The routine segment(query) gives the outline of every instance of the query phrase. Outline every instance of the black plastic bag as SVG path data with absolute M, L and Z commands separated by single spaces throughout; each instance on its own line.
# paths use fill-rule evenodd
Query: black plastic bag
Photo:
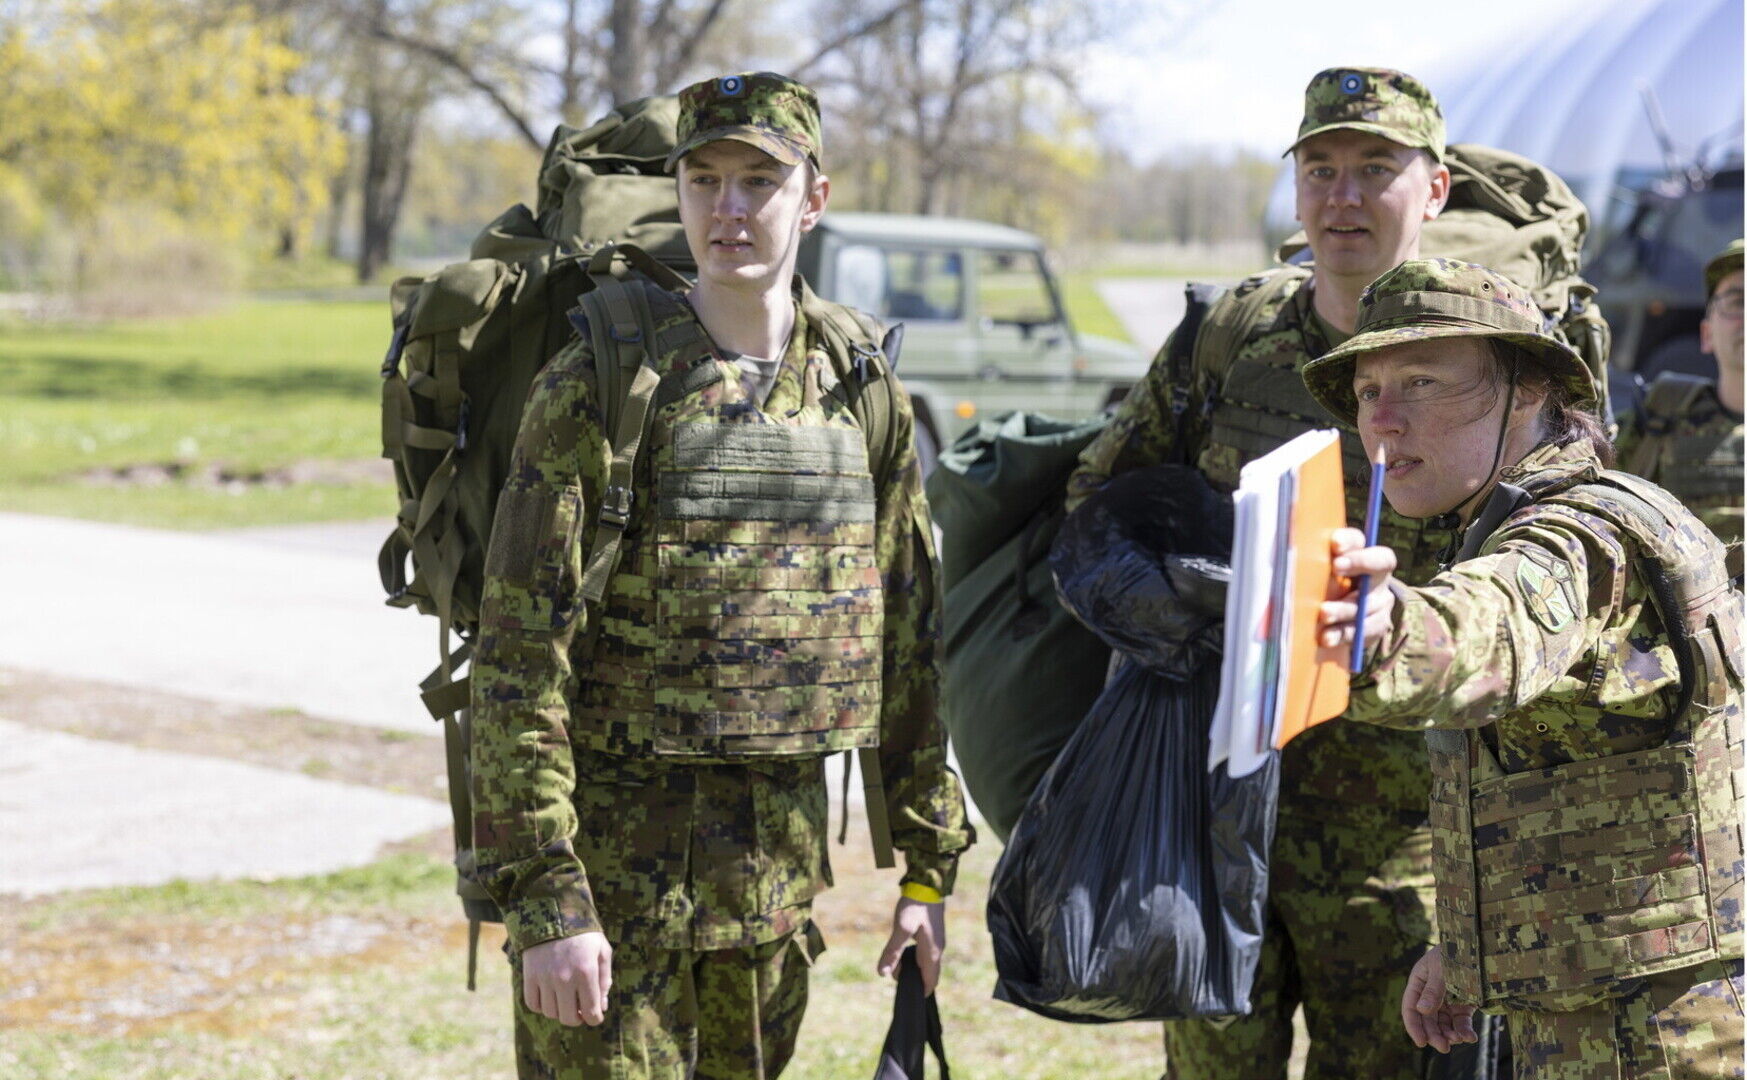
M 1071 514 L 1061 527 L 1050 558 L 1061 600 L 1087 626 L 1126 657 L 1159 673 L 1184 678 L 1218 656 L 1223 629 L 1224 561 L 1229 558 L 1233 518 L 1231 498 L 1215 493 L 1198 471 L 1184 466 L 1166 465 L 1131 471 L 1116 477 Z
M 1278 793 L 1278 757 L 1240 780 L 1207 767 L 1207 733 L 1218 694 L 1224 564 L 1230 538 L 1230 502 L 1214 494 L 1194 470 L 1165 466 L 1124 474 L 1069 517 L 1052 556 L 1061 595 L 1102 638 L 1142 661 L 1120 669 L 1031 796 L 994 874 L 987 911 L 999 971 L 995 997 L 1060 1021 L 1089 1022 L 1247 1015 L 1265 915 L 1267 870 Z
M 1261 942 L 1278 779 L 1278 756 L 1241 780 L 1206 768 L 1206 732 L 1218 691 L 1217 663 L 1185 681 L 1172 680 L 1132 664 L 1121 670 L 1035 791 L 996 868 L 986 914 L 999 970 L 995 997 L 1054 1019 L 1083 1022 L 1246 1015 Z

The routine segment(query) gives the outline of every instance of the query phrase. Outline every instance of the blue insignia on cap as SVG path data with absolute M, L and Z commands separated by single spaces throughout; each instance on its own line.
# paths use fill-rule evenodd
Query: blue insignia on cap
M 1348 73 L 1342 76 L 1339 84 L 1342 91 L 1347 94 L 1359 94 L 1364 88 L 1364 79 L 1357 73 Z
M 719 80 L 719 93 L 726 97 L 740 97 L 745 91 L 745 82 L 740 76 L 726 76 Z

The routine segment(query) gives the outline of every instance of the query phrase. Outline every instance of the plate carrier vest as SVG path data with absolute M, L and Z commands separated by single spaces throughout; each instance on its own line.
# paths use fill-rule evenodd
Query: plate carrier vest
M 1674 648 L 1682 683 L 1665 744 L 1654 748 L 1505 775 L 1478 730 L 1427 732 L 1433 778 L 1434 871 L 1446 983 L 1455 1002 L 1492 1007 L 1534 1004 L 1567 1009 L 1610 996 L 1621 981 L 1742 954 L 1742 836 L 1741 598 L 1725 576 L 1721 547 L 1708 531 L 1680 527 L 1686 512 L 1667 493 L 1635 476 L 1607 470 L 1594 480 L 1560 474 L 1538 488 L 1530 478 L 1520 502 L 1566 503 L 1613 520 L 1625 533 Z M 1469 536 L 1464 551 L 1478 550 L 1485 535 Z

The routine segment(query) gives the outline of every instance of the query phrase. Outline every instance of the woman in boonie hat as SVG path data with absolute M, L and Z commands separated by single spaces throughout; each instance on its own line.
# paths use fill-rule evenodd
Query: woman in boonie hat
M 1484 267 L 1441 259 L 1406 262 L 1374 282 L 1362 298 L 1355 337 L 1302 369 L 1307 386 L 1325 407 L 1357 427 L 1368 453 L 1385 459 L 1384 495 L 1399 514 L 1446 518 L 1461 540 L 1444 572 L 1417 589 L 1390 579 L 1396 557 L 1349 528 L 1336 535 L 1336 573 L 1369 576 L 1363 672 L 1354 676 L 1350 719 L 1426 731 L 1433 776 L 1432 815 L 1439 941 L 1416 967 L 1401 1008 L 1410 1037 L 1441 1050 L 1471 1039 L 1474 1008 L 1508 1014 L 1518 1078 L 1742 1077 L 1742 930 L 1740 594 L 1730 586 L 1719 540 L 1661 487 L 1607 468 L 1613 453 L 1597 415 L 1596 381 L 1575 352 L 1548 334 L 1528 291 Z M 1323 645 L 1350 643 L 1360 596 L 1354 591 L 1323 606 Z

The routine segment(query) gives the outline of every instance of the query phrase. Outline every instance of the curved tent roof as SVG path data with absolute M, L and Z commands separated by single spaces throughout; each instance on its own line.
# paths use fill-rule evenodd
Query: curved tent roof
M 1444 108 L 1450 142 L 1476 142 L 1517 152 L 1558 171 L 1591 209 L 1592 237 L 1618 218 L 1617 187 L 1639 189 L 1666 170 L 1662 149 L 1647 116 L 1641 86 L 1652 89 L 1680 162 L 1713 165 L 1741 157 L 1743 125 L 1743 7 L 1740 0 L 1605 0 L 1575 16 L 1562 32 L 1518 43 L 1508 53 L 1478 58 L 1470 67 L 1427 79 Z M 1266 214 L 1266 232 L 1272 241 L 1295 231 L 1290 168 L 1277 179 Z

